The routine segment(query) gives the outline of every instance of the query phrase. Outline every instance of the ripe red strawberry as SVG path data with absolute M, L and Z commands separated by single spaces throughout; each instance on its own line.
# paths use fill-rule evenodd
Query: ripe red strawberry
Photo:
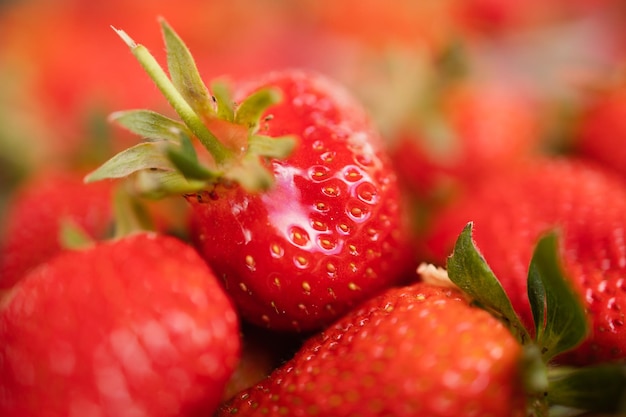
M 466 222 L 471 221 L 475 224 L 475 241 L 509 295 L 514 307 L 528 326 L 531 322 L 526 283 L 526 273 L 534 243 L 539 235 L 552 228 L 558 228 L 562 234 L 562 255 L 565 268 L 586 308 L 592 331 L 590 339 L 562 360 L 582 364 L 626 358 L 626 334 L 624 330 L 624 310 L 626 306 L 626 295 L 624 288 L 626 273 L 626 186 L 623 180 L 592 164 L 570 159 L 548 159 L 534 162 L 519 172 L 495 177 L 474 189 L 444 212 L 439 214 L 432 226 L 428 245 L 436 263 L 442 263 L 453 246 L 456 235 Z
M 174 238 L 155 234 L 139 233 L 116 240 L 100 243 L 84 250 L 64 252 L 35 270 L 17 284 L 1 303 L 0 315 L 0 414 L 5 417 L 48 416 L 148 416 L 153 417 L 210 415 L 215 409 L 238 358 L 240 346 L 238 320 L 232 304 L 221 288 L 216 278 L 193 248 Z
M 623 145 L 626 140 L 626 78 L 620 83 L 607 86 L 586 97 L 587 101 L 584 109 L 579 116 L 578 124 L 573 137 L 575 153 L 598 162 L 618 172 L 626 178 L 626 149 Z
M 483 310 L 470 306 L 460 291 L 419 283 L 412 286 L 389 290 L 362 305 L 307 342 L 293 359 L 274 372 L 269 379 L 242 393 L 218 411 L 217 416 L 283 415 L 298 416 L 385 416 L 521 416 L 525 415 L 526 403 L 518 364 L 522 353 L 521 345 L 500 322 Z
M 360 301 L 397 282 L 407 266 L 407 241 L 403 210 L 396 178 L 378 135 L 361 106 L 339 85 L 318 74 L 297 70 L 274 72 L 238 84 L 232 100 L 221 85 L 212 86 L 213 99 L 199 77 L 188 51 L 170 28 L 164 25 L 172 81 L 161 72 L 143 47 L 136 45 L 125 33 L 121 34 L 184 120 L 186 125 L 141 111 L 120 114 L 119 120 L 132 130 L 162 141 L 143 143 L 118 155 L 91 175 L 89 179 L 130 175 L 137 177 L 136 187 L 158 193 L 184 193 L 192 208 L 190 235 L 202 255 L 221 278 L 245 319 L 278 330 L 309 330 L 323 326 Z M 212 154 L 207 165 L 201 165 L 187 137 L 194 134 Z M 279 103 L 276 97 L 278 91 L 283 99 Z M 295 141 L 297 147 L 289 154 Z
M 528 286 L 532 291 L 533 315 L 537 319 L 536 337 L 531 338 L 514 312 L 507 296 L 472 240 L 469 224 L 459 236 L 447 264 L 450 280 L 443 287 L 424 282 L 388 290 L 364 303 L 306 342 L 293 358 L 276 370 L 265 380 L 241 393 L 218 409 L 216 417 L 261 415 L 268 416 L 398 416 L 547 416 L 551 406 L 558 405 L 584 410 L 612 412 L 619 408 L 626 385 L 626 377 L 621 366 L 606 366 L 583 368 L 562 368 L 551 363 L 554 357 L 577 346 L 587 334 L 584 311 L 563 275 L 558 259 L 557 238 L 553 232 L 539 239 L 530 264 Z
M 44 170 L 27 179 L 12 195 L 3 218 L 3 234 L 0 240 L 0 289 L 7 289 L 20 279 L 26 272 L 61 251 L 60 235 L 63 222 L 70 221 L 94 239 L 103 238 L 110 229 L 113 223 L 112 202 L 112 184 L 108 182 L 93 184 L 84 184 L 80 172 Z

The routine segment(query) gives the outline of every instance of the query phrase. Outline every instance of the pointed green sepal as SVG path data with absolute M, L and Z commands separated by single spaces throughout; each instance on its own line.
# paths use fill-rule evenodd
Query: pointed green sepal
M 133 193 L 129 192 L 128 187 L 119 187 L 116 191 L 113 202 L 115 221 L 115 229 L 114 238 L 121 238 L 136 232 L 147 231 L 154 231 L 155 227 L 151 217 L 143 202 Z
M 168 69 L 173 84 L 193 110 L 197 114 L 202 117 L 208 117 L 214 114 L 214 103 L 209 92 L 200 75 L 193 57 L 189 50 L 183 41 L 167 23 L 164 19 L 160 19 L 161 26 L 164 39 L 166 45 Z
M 213 171 L 200 163 L 192 143 L 190 139 L 186 136 L 182 136 L 180 145 L 170 145 L 166 150 L 167 156 L 172 164 L 183 176 L 189 180 L 215 181 L 219 178 L 221 174 Z
M 472 237 L 473 223 L 469 222 L 465 227 L 457 239 L 452 255 L 448 258 L 447 265 L 448 274 L 451 281 L 471 297 L 475 303 L 507 323 L 512 332 L 523 345 L 530 341 L 530 336 L 513 308 L 509 299 L 500 283 L 475 245 Z
M 264 88 L 248 96 L 239 106 L 236 111 L 235 118 L 236 123 L 252 128 L 256 128 L 259 124 L 262 114 L 271 106 L 280 102 L 282 98 L 282 94 L 278 89 L 272 88 Z
M 550 387 L 547 397 L 548 403 L 599 413 L 614 413 L 622 416 L 626 411 L 626 366 L 622 364 L 602 364 L 577 368 L 558 367 L 550 369 L 548 374 Z
M 217 81 L 211 84 L 211 92 L 212 92 L 217 105 L 217 116 L 222 119 L 227 121 L 234 122 L 235 118 L 234 102 L 233 101 L 231 92 L 228 86 L 225 82 Z
M 173 195 L 178 195 L 197 192 L 203 190 L 208 186 L 205 181 L 188 180 L 179 171 L 143 170 L 136 172 L 131 179 L 131 183 L 132 191 L 142 197 L 156 200 Z
M 536 330 L 535 335 L 536 343 L 541 347 L 543 359 L 547 362 L 554 357 L 579 345 L 587 336 L 589 331 L 585 311 L 581 301 L 568 280 L 559 261 L 558 242 L 558 234 L 550 233 L 540 238 L 535 248 L 528 272 L 528 294 Z
M 80 249 L 88 247 L 94 244 L 94 239 L 79 225 L 74 220 L 67 218 L 65 218 L 60 221 L 59 241 L 62 248 L 69 249 Z
M 163 145 L 168 142 L 162 141 L 160 142 L 144 142 L 129 148 L 117 154 L 103 164 L 85 177 L 85 182 L 92 182 L 107 179 L 125 178 L 136 172 L 143 170 L 165 170 L 169 171 L 173 170 L 173 166 L 165 154 Z
M 189 136 L 193 135 L 186 126 L 182 123 L 155 112 L 147 110 L 129 110 L 114 112 L 109 116 L 109 120 L 146 139 L 153 140 L 169 140 L 175 142 L 179 141 L 182 134 Z
M 260 126 L 260 119 L 269 107 L 279 102 L 283 96 L 277 88 L 263 88 L 253 93 L 237 106 L 227 86 L 219 82 L 212 85 L 213 96 L 202 81 L 192 56 L 184 42 L 162 18 L 161 25 L 166 47 L 169 76 L 145 47 L 137 43 L 123 31 L 115 29 L 125 43 L 181 119 L 181 123 L 153 112 L 139 110 L 114 114 L 112 118 L 128 129 L 148 139 L 159 140 L 159 145 L 141 144 L 117 155 L 87 177 L 87 182 L 105 178 L 119 178 L 132 175 L 137 190 L 153 197 L 170 193 L 190 193 L 224 180 L 237 182 L 248 191 L 262 191 L 270 188 L 274 180 L 271 170 L 266 167 L 267 158 L 285 159 L 293 150 L 297 142 L 294 137 L 267 138 L 256 134 Z M 211 164 L 208 168 L 201 164 L 188 140 L 192 136 L 198 139 L 211 155 Z M 161 180 L 167 183 L 156 184 Z
M 212 155 L 215 160 L 219 163 L 227 159 L 231 156 L 230 152 L 208 129 L 204 124 L 201 117 L 194 110 L 177 88 L 150 52 L 142 45 L 138 44 L 127 34 L 124 31 L 113 28 L 116 32 L 127 45 L 135 57 L 185 124 L 200 141 L 203 145 Z

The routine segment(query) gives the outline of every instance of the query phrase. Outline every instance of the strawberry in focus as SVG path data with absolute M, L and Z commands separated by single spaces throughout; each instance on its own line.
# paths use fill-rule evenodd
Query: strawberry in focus
M 258 324 L 278 329 L 313 329 L 339 315 L 355 303 L 396 282 L 406 263 L 406 250 L 402 227 L 403 214 L 395 175 L 383 152 L 381 143 L 363 111 L 339 86 L 316 74 L 297 71 L 276 72 L 256 81 L 254 88 L 277 87 L 283 92 L 283 100 L 270 109 L 272 119 L 262 125 L 260 132 L 269 137 L 295 133 L 300 139 L 299 147 L 286 159 L 271 161 L 275 182 L 272 188 L 261 194 L 251 194 L 240 187 L 218 186 L 209 191 L 186 196 L 193 208 L 191 229 L 192 238 L 205 258 L 220 275 L 246 318 Z M 247 88 L 242 96 L 251 94 Z
M 184 124 L 144 110 L 116 113 L 115 119 L 130 130 L 152 139 L 120 153 L 87 177 L 89 181 L 107 178 L 129 177 L 138 192 L 154 195 L 184 195 L 192 209 L 189 234 L 201 254 L 220 277 L 246 320 L 276 330 L 314 330 L 327 324 L 359 302 L 398 281 L 410 262 L 405 216 L 396 177 L 379 137 L 363 108 L 339 85 L 316 73 L 298 70 L 279 71 L 238 82 L 232 92 L 223 84 L 212 84 L 211 93 L 201 80 L 189 50 L 164 21 L 163 29 L 168 52 L 169 77 L 145 48 L 137 44 L 122 31 L 118 32 L 181 117 Z M 198 154 L 191 137 L 198 140 L 211 155 Z
M 245 391 L 220 408 L 217 416 L 283 415 L 298 416 L 320 415 L 347 416 L 416 416 L 525 416 L 526 405 L 518 363 L 522 354 L 521 346 L 506 328 L 486 311 L 470 306 L 460 291 L 418 283 L 411 286 L 389 290 L 358 307 L 318 335 L 307 341 L 295 357 L 273 373 L 268 379 Z
M 51 416 L 73 416 L 96 415 L 105 417 L 143 416 L 162 417 L 210 415 L 216 407 L 238 359 L 240 345 L 237 315 L 214 275 L 192 247 L 172 237 L 146 233 L 138 233 L 80 250 L 66 251 L 34 270 L 15 285 L 3 300 L 0 310 L 0 412 L 4 417 Z
M 330 415 L 338 417 L 358 416 L 409 416 L 422 415 L 432 417 L 457 416 L 548 416 L 556 405 L 580 411 L 615 412 L 620 409 L 626 384 L 626 377 L 621 366 L 606 365 L 582 368 L 557 366 L 552 359 L 578 346 L 588 335 L 584 309 L 570 286 L 559 261 L 557 233 L 546 233 L 537 241 L 528 270 L 528 285 L 536 336 L 531 337 L 515 312 L 507 295 L 473 241 L 471 222 L 461 232 L 447 261 L 447 271 L 439 268 L 417 268 L 422 280 L 407 286 L 389 289 L 365 302 L 304 343 L 294 357 L 272 373 L 269 377 L 220 406 L 215 416 L 288 415 L 293 416 Z

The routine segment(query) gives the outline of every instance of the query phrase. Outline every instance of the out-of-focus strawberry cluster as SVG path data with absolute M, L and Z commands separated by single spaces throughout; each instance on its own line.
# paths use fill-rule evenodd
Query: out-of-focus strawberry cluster
M 163 15 L 187 42 L 206 80 L 223 75 L 248 76 L 258 72 L 294 66 L 317 69 L 347 84 L 371 111 L 396 158 L 399 171 L 416 197 L 431 202 L 445 197 L 492 170 L 504 169 L 535 152 L 582 152 L 625 173 L 626 104 L 623 67 L 626 59 L 626 7 L 620 0 L 466 0 L 328 1 L 160 0 L 86 2 L 79 0 L 16 0 L 0 3 L 0 208 L 17 183 L 48 166 L 90 169 L 137 139 L 107 123 L 106 116 L 114 110 L 147 107 L 168 112 L 165 101 L 110 26 L 124 30 L 164 61 L 156 18 Z

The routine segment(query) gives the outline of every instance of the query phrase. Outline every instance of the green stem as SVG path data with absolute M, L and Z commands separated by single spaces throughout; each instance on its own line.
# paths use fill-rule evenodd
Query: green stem
M 113 28 L 116 32 L 128 46 L 133 54 L 176 112 L 214 158 L 216 163 L 219 164 L 230 158 L 230 151 L 224 146 L 219 141 L 207 128 L 199 117 L 176 88 L 162 68 L 151 53 L 143 45 L 137 44 L 125 31 Z

